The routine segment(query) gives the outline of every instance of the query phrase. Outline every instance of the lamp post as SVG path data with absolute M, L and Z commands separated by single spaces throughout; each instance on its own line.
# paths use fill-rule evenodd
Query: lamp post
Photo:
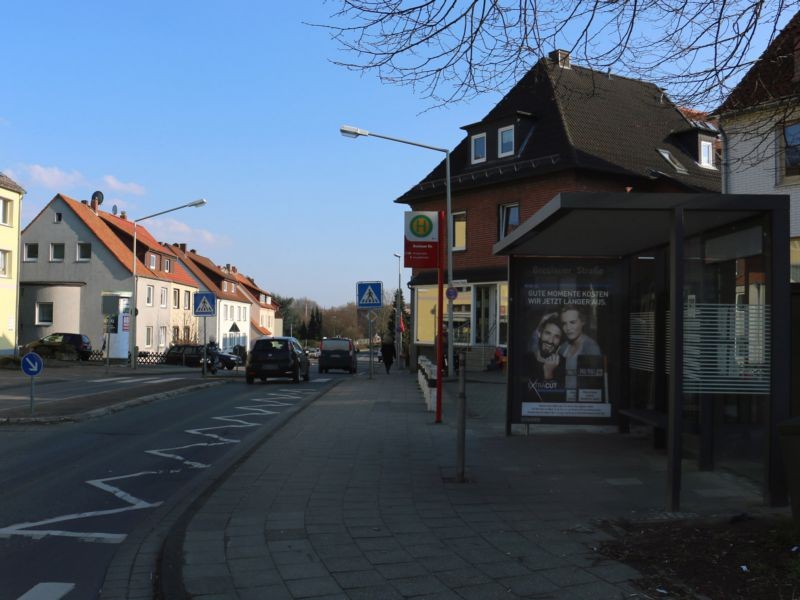
M 345 137 L 356 138 L 362 136 L 369 136 L 445 153 L 446 181 L 446 210 L 447 232 L 447 287 L 452 287 L 452 257 L 453 233 L 450 164 L 450 151 L 447 149 L 380 134 L 348 125 L 342 125 L 339 132 Z M 447 320 L 447 360 L 449 377 L 454 377 L 453 342 L 453 300 L 448 297 Z
M 130 336 L 129 343 L 130 365 L 131 369 L 136 369 L 137 365 L 136 334 L 137 330 L 136 326 L 137 314 L 137 290 L 138 286 L 137 277 L 137 226 L 138 222 L 185 208 L 192 207 L 199 207 L 203 206 L 208 202 L 204 199 L 199 199 L 192 202 L 142 217 L 133 221 L 133 254 L 132 263 L 133 285 Z
M 401 255 L 394 252 L 394 257 L 398 258 L 398 286 L 395 298 L 396 319 L 395 328 L 396 358 L 399 364 L 402 350 L 401 310 L 401 296 L 402 292 L 401 283 Z

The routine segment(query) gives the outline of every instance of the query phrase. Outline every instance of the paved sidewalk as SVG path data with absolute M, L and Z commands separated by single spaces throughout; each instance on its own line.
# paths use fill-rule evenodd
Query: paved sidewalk
M 438 598 L 489 599 L 495 598 L 616 599 L 634 597 L 636 570 L 598 555 L 594 547 L 608 536 L 599 525 L 604 518 L 659 519 L 675 517 L 661 512 L 666 496 L 664 456 L 653 451 L 649 437 L 623 436 L 608 428 L 538 426 L 528 435 L 504 436 L 505 387 L 500 377 L 468 378 L 467 483 L 455 484 L 455 383 L 448 383 L 443 424 L 436 425 L 425 408 L 414 376 L 399 371 L 388 375 L 376 372 L 373 380 L 361 376 L 343 382 L 294 417 L 231 472 L 171 536 L 166 547 L 177 546 L 180 566 L 166 585 L 196 599 L 252 599 L 337 598 L 362 599 Z M 696 473 L 687 460 L 683 500 L 684 510 L 703 515 L 756 511 L 761 501 L 756 487 L 723 473 Z

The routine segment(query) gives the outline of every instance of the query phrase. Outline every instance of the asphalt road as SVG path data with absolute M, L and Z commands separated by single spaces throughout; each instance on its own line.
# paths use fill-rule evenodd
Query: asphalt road
M 297 384 L 281 381 L 246 386 L 242 378 L 142 405 L 94 419 L 50 425 L 32 424 L 6 424 L 0 428 L 0 482 L 0 600 L 15 600 L 27 593 L 36 598 L 96 599 L 106 570 L 117 546 L 154 509 L 211 466 L 225 461 L 227 452 L 251 436 L 267 436 L 274 416 L 327 389 L 337 378 L 320 376 L 312 369 L 312 382 Z M 58 383 L 63 399 L 87 386 L 84 381 Z M 112 382 L 94 382 L 106 394 L 115 392 L 102 387 Z

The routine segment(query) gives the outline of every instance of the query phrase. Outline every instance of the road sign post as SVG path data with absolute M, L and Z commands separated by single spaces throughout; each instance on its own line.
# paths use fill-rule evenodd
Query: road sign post
M 32 417 L 35 412 L 34 406 L 35 404 L 35 377 L 39 375 L 43 370 L 43 361 L 41 357 L 34 352 L 29 352 L 21 359 L 21 367 L 24 374 L 29 376 L 31 380 L 30 401 L 30 413 Z
M 372 379 L 373 375 L 373 347 L 372 330 L 373 314 L 370 309 L 381 308 L 383 304 L 382 281 L 372 281 L 364 282 L 357 282 L 356 298 L 357 300 L 357 309 L 367 309 L 369 354 L 369 378 Z
M 216 316 L 216 297 L 213 292 L 198 292 L 194 294 L 193 303 L 193 315 L 203 317 L 203 345 L 202 368 L 202 375 L 205 379 L 206 374 L 207 352 L 207 331 L 206 318 Z

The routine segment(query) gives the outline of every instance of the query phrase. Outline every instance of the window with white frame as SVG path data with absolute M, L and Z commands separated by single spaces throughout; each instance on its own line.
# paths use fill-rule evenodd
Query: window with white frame
M 24 250 L 23 260 L 26 262 L 37 262 L 39 254 L 39 243 L 24 243 Z
M 35 321 L 35 325 L 53 325 L 53 317 L 54 311 L 52 302 L 40 302 L 36 304 Z
M 472 136 L 470 145 L 471 149 L 471 163 L 473 164 L 485 162 L 487 157 L 486 152 L 487 148 L 486 143 L 486 134 L 483 133 Z
M 515 151 L 514 136 L 514 125 L 498 129 L 498 157 L 505 157 L 513 155 Z
M 236 284 L 232 282 L 231 285 L 231 292 L 235 292 L 236 290 Z
M 227 292 L 227 281 L 223 281 L 222 284 L 222 290 L 226 292 Z
M 163 347 L 166 346 L 167 328 L 166 326 L 160 326 L 159 329 L 159 339 L 158 343 L 159 347 Z
M 13 217 L 12 214 L 12 209 L 13 205 L 11 200 L 6 198 L 0 198 L 0 224 L 4 225 L 11 226 Z
M 77 261 L 84 262 L 91 260 L 91 243 L 85 242 L 77 242 L 77 253 L 76 257 Z
M 190 308 L 191 304 L 191 292 L 189 291 L 184 291 L 184 310 L 188 310 Z
M 502 205 L 499 207 L 498 222 L 498 240 L 502 240 L 515 229 L 520 223 L 520 217 L 519 204 L 517 203 Z
M 788 177 L 800 175 L 800 122 L 787 124 L 782 127 L 782 135 L 781 146 L 783 157 L 783 176 Z
M 4 250 L 0 249 L 0 277 L 6 278 L 11 276 L 11 252 L 8 250 Z
M 148 325 L 145 329 L 145 347 L 149 347 L 148 348 L 153 346 L 153 327 Z
M 147 306 L 153 306 L 154 294 L 154 286 L 150 285 L 147 285 L 146 290 L 146 295 L 145 302 Z
M 55 213 L 54 214 L 54 223 L 61 223 L 63 220 L 63 216 L 61 212 L 57 212 Z
M 170 272 L 171 263 L 170 259 L 165 258 L 164 261 L 164 271 L 168 273 Z
M 173 308 L 178 309 L 180 308 L 180 290 L 178 289 L 174 289 L 173 292 Z
M 237 306 L 236 309 L 236 321 L 241 320 L 241 306 Z
M 452 214 L 452 225 L 453 237 L 452 250 L 466 250 L 466 212 L 458 212 Z
M 149 259 L 149 263 L 150 269 L 155 269 L 156 267 L 156 255 L 154 254 L 150 254 Z
M 711 141 L 700 140 L 700 166 L 707 167 L 714 168 L 714 156 L 713 145 Z
M 64 243 L 50 243 L 50 262 L 63 262 L 65 254 L 65 247 Z
M 243 321 L 247 321 L 248 319 L 248 312 L 247 307 L 244 307 L 242 313 L 242 319 Z
M 164 287 L 160 287 L 160 307 L 165 308 L 167 307 L 168 293 L 168 288 Z

